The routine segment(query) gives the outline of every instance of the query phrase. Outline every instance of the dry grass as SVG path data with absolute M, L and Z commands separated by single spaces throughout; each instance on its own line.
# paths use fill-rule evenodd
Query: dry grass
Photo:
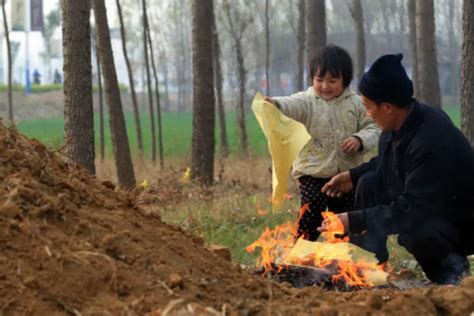
M 269 157 L 248 158 L 234 157 L 236 156 L 225 159 L 217 159 L 215 163 L 215 170 L 214 175 L 217 186 L 222 182 L 232 185 L 245 187 L 254 189 L 256 191 L 264 190 L 271 191 L 271 161 Z M 163 169 L 159 167 L 159 162 L 154 163 L 149 160 L 141 159 L 135 156 L 134 161 L 134 167 L 137 184 L 146 180 L 151 183 L 155 182 L 165 174 L 171 172 L 184 173 L 185 169 L 191 165 L 189 159 L 181 159 L 165 160 L 165 165 Z M 115 163 L 112 159 L 107 159 L 102 162 L 96 159 L 97 178 L 117 182 Z M 289 181 L 289 192 L 295 192 L 296 188 L 296 183 L 293 179 Z
M 203 237 L 208 244 L 219 244 L 229 246 L 234 260 L 244 264 L 254 264 L 257 254 L 247 254 L 244 248 L 257 239 L 266 227 L 272 227 L 296 219 L 299 207 L 298 191 L 295 180 L 290 179 L 288 192 L 296 198 L 285 202 L 281 212 L 272 215 L 269 199 L 271 195 L 271 160 L 267 158 L 246 158 L 232 157 L 223 161 L 217 159 L 215 172 L 216 184 L 210 189 L 202 188 L 193 183 L 183 184 L 181 178 L 186 168 L 191 165 L 186 159 L 167 161 L 163 170 L 156 164 L 149 161 L 139 161 L 135 158 L 135 171 L 137 183 L 142 183 L 145 179 L 149 183 L 148 198 L 144 197 L 144 204 L 148 203 L 149 208 L 160 213 L 164 221 L 177 225 L 194 234 Z M 421 270 L 414 259 L 404 248 L 399 246 L 396 240 L 396 236 L 392 236 L 387 243 L 391 254 L 390 263 L 397 270 L 403 268 L 414 269 L 421 274 Z M 100 179 L 116 181 L 116 177 L 114 161 L 107 160 L 103 162 L 96 162 L 97 174 Z M 267 214 L 261 215 L 262 209 Z

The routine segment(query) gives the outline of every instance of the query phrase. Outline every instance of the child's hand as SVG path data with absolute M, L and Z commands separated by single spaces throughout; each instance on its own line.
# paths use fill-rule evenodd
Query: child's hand
M 343 140 L 340 146 L 342 150 L 346 153 L 353 153 L 357 152 L 362 148 L 362 144 L 359 138 L 354 136 L 352 136 Z
M 279 108 L 279 107 L 278 103 L 274 100 L 271 99 L 271 97 L 265 96 L 264 97 L 264 101 L 268 102 L 272 104 L 278 108 Z

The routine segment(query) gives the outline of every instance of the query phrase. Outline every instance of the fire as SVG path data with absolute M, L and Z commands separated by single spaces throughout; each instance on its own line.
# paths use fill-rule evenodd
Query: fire
M 261 256 L 257 260 L 257 265 L 263 267 L 265 274 L 274 270 L 274 266 L 281 269 L 287 265 L 295 265 L 319 268 L 335 271 L 331 280 L 335 284 L 342 281 L 349 285 L 357 288 L 368 287 L 384 283 L 387 275 L 383 266 L 378 266 L 375 257 L 354 245 L 350 244 L 347 236 L 341 238 L 344 234 L 344 227 L 339 218 L 333 212 L 323 212 L 323 217 L 327 222 L 328 231 L 323 233 L 324 242 L 311 242 L 300 238 L 295 242 L 295 234 L 297 230 L 299 218 L 294 226 L 290 221 L 273 229 L 266 228 L 261 237 L 246 248 L 247 252 L 252 253 L 259 247 Z M 300 210 L 299 219 L 308 209 L 308 205 L 304 205 Z M 362 258 L 354 259 L 357 254 Z
M 287 257 L 292 249 L 294 242 L 294 235 L 295 233 L 294 228 L 291 222 L 286 223 L 278 226 L 272 230 L 267 227 L 258 240 L 254 242 L 246 248 L 246 252 L 253 253 L 257 247 L 261 249 L 261 258 L 257 259 L 257 265 L 264 267 L 266 273 L 273 270 L 271 263 L 279 263 L 279 259 Z
M 328 231 L 322 233 L 322 236 L 330 243 L 345 242 L 349 242 L 349 237 L 345 236 L 341 238 L 345 233 L 343 224 L 337 215 L 332 212 L 325 211 L 327 212 L 322 212 L 323 219 L 328 221 L 327 228 L 328 226 Z
M 296 234 L 299 230 L 299 227 L 300 221 L 305 212 L 309 210 L 309 205 L 310 204 L 306 203 L 300 209 L 298 218 L 296 222 L 295 237 L 296 239 Z

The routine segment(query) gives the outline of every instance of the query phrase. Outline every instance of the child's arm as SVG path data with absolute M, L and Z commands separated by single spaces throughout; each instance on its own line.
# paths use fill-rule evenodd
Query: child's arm
M 362 143 L 362 152 L 365 153 L 369 151 L 376 146 L 377 146 L 379 137 L 381 132 L 380 128 L 377 125 L 367 114 L 365 108 L 359 99 L 356 104 L 357 114 L 358 128 L 358 132 L 352 135 L 360 139 Z
M 264 99 L 265 101 L 270 103 L 272 104 L 279 109 L 280 109 L 280 106 L 277 101 L 272 99 L 271 97 L 265 96 Z
M 276 106 L 282 113 L 291 118 L 304 124 L 306 121 L 311 108 L 311 95 L 306 92 L 299 92 L 288 97 L 264 97 L 265 101 L 269 102 Z

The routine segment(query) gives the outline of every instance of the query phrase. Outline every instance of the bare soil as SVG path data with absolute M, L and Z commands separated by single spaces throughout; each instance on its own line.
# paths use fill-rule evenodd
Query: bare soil
M 238 264 L 232 263 L 208 250 L 202 239 L 191 236 L 179 228 L 162 223 L 158 215 L 138 203 L 137 192 L 125 192 L 115 188 L 112 183 L 99 181 L 82 169 L 67 162 L 61 154 L 52 152 L 39 143 L 28 139 L 13 130 L 0 127 L 0 208 L 0 315 L 32 314 L 39 315 L 132 315 L 136 314 L 167 315 L 250 315 L 273 314 L 281 315 L 392 314 L 419 315 L 430 314 L 453 315 L 469 315 L 474 309 L 474 278 L 466 278 L 460 287 L 445 287 L 433 286 L 405 291 L 383 290 L 367 290 L 348 292 L 327 291 L 317 287 L 296 289 L 286 284 L 276 284 L 242 270 Z

